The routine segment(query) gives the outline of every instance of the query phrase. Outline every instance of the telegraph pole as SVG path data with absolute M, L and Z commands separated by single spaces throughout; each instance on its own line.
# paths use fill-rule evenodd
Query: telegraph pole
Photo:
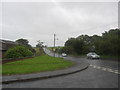
M 56 35 L 54 33 L 54 49 L 53 47 L 54 54 L 54 58 L 55 56 L 55 37 Z

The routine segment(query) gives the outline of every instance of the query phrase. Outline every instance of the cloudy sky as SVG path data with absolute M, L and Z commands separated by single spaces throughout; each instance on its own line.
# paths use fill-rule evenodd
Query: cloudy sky
M 28 39 L 31 45 L 34 46 L 36 45 L 38 40 L 45 42 L 45 44 L 49 46 L 53 46 L 53 35 L 56 34 L 56 38 L 58 38 L 58 40 L 56 40 L 56 45 L 60 45 L 58 46 L 64 45 L 65 41 L 69 38 L 72 37 L 76 37 L 82 34 L 93 35 L 95 34 L 100 35 L 105 31 L 107 31 L 110 29 L 119 27 L 118 26 L 118 3 L 116 2 L 57 2 L 54 0 L 51 1 L 53 2 L 2 2 L 2 24 L 0 24 L 1 27 L 2 25 L 2 38 L 7 40 L 11 40 L 15 41 L 16 39 L 23 38 Z

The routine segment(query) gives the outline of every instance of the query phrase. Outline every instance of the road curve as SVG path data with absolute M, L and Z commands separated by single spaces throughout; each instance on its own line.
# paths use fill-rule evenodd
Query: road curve
M 10 87 L 15 88 L 118 88 L 118 76 L 119 74 L 118 65 L 120 65 L 120 63 L 116 61 L 110 60 L 94 60 L 78 57 L 65 57 L 65 59 L 66 59 L 78 62 L 78 63 L 82 63 L 83 62 L 88 63 L 90 64 L 89 68 L 83 71 L 69 75 L 58 77 L 52 78 L 41 80 L 32 81 L 26 82 L 18 82 L 7 84 L 3 84 L 3 88 L 12 88 Z M 54 54 L 52 53 L 48 50 L 46 50 L 47 54 L 52 55 Z M 56 55 L 57 57 L 57 54 Z

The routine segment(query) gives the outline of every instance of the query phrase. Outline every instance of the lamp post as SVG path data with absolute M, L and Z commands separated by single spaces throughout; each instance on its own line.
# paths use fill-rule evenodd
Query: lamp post
M 56 34 L 54 34 L 54 47 L 53 45 L 54 49 L 53 47 L 54 55 L 53 55 L 55 58 L 55 38 Z
M 53 45 L 54 49 L 53 47 L 54 55 L 53 55 L 55 58 L 55 53 L 56 49 L 55 46 L 56 42 L 55 41 L 59 39 L 56 39 L 56 34 L 54 34 L 54 47 Z

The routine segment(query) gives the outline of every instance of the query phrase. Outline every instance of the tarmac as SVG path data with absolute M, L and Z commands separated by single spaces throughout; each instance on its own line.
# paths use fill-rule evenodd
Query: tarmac
M 76 63 L 74 66 L 60 70 L 51 71 L 43 72 L 36 73 L 26 74 L 22 75 L 24 74 L 20 75 L 14 75 L 6 76 L 2 76 L 2 82 L 0 82 L 1 83 L 6 84 L 14 82 L 22 82 L 34 80 L 38 80 L 50 78 L 62 76 L 72 74 L 78 72 L 79 72 L 88 68 L 89 64 L 87 63 Z

